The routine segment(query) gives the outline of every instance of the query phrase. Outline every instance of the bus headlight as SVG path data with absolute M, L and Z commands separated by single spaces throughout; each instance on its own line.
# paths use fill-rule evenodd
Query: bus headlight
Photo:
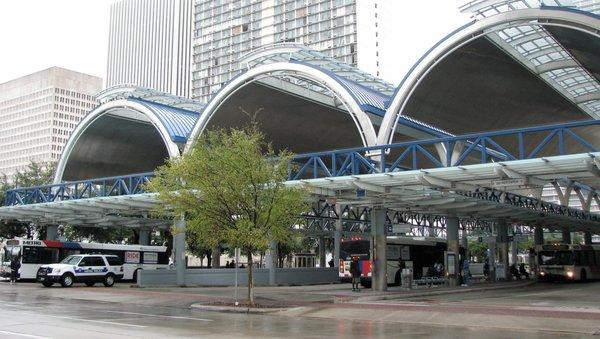
M 565 274 L 567 274 L 567 277 L 572 278 L 573 278 L 574 273 L 571 271 L 569 271 Z
M 540 276 L 545 276 L 545 272 L 541 271 L 540 274 Z

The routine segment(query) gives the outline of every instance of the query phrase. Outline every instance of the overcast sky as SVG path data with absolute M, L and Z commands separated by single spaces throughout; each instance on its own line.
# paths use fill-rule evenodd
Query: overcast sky
M 1 0 L 0 5 L 0 83 L 53 66 L 58 66 L 102 77 L 105 77 L 108 37 L 109 6 L 118 0 Z M 397 37 L 393 47 L 398 49 L 396 63 L 398 76 L 390 76 L 387 80 L 397 83 L 405 71 L 433 44 L 447 33 L 465 21 L 465 16 L 459 14 L 457 7 L 466 0 L 384 0 L 394 4 L 397 17 Z

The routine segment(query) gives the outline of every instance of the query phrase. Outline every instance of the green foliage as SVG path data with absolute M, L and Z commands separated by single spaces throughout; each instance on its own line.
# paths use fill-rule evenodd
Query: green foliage
M 266 143 L 264 135 L 255 128 L 208 131 L 201 136 L 191 151 L 179 159 L 173 159 L 157 170 L 157 176 L 147 185 L 150 191 L 157 192 L 162 206 L 160 214 L 185 215 L 189 232 L 194 237 L 194 241 L 203 244 L 203 248 L 213 248 L 223 242 L 232 248 L 240 248 L 248 258 L 248 262 L 252 262 L 252 254 L 266 251 L 270 240 L 284 245 L 292 240 L 291 226 L 295 223 L 299 215 L 308 208 L 305 189 L 287 187 L 282 183 L 287 180 L 288 163 L 293 155 L 286 151 L 276 154 L 270 144 Z M 249 283 L 249 302 L 253 304 L 252 287 Z M 248 265 L 249 282 L 251 282 L 252 267 Z
M 23 170 L 19 170 L 10 178 L 3 174 L 0 177 L 0 203 L 4 205 L 6 197 L 6 190 L 13 189 L 19 187 L 27 187 L 43 185 L 52 183 L 56 165 L 56 163 L 42 163 L 32 162 Z M 0 238 L 10 238 L 21 237 L 32 238 L 37 235 L 40 239 L 45 238 L 46 230 L 44 226 L 16 221 L 9 221 L 0 224 Z

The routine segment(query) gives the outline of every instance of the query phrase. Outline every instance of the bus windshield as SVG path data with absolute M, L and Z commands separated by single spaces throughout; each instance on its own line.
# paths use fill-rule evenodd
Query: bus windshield
M 573 265 L 573 256 L 571 251 L 541 251 L 539 254 L 540 265 Z
M 19 247 L 11 246 L 7 246 L 5 247 L 4 247 L 2 252 L 1 254 L 1 258 L 2 262 L 9 262 L 11 261 L 13 257 L 13 253 L 18 250 Z
M 370 250 L 370 242 L 367 240 L 353 240 L 349 241 L 343 241 L 340 245 L 340 259 L 351 260 L 351 256 L 358 256 L 364 260 L 369 258 Z
M 73 265 L 77 265 L 81 259 L 82 257 L 83 256 L 74 255 L 66 257 L 63 261 L 62 259 L 61 263 L 64 264 Z

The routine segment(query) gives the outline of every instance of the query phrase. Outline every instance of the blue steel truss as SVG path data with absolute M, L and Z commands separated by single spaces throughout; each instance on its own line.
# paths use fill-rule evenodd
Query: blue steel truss
M 600 120 L 583 121 L 506 130 L 432 139 L 412 141 L 379 146 L 345 149 L 299 155 L 294 158 L 289 168 L 289 180 L 311 179 L 352 175 L 369 174 L 443 167 L 538 158 L 544 156 L 564 155 L 572 153 L 597 152 L 600 147 L 587 140 L 581 132 L 587 127 L 600 125 Z M 446 151 L 446 159 L 442 160 L 436 152 L 436 146 L 443 146 Z
M 75 200 L 99 197 L 103 197 L 129 195 L 144 193 L 143 185 L 148 182 L 155 173 L 142 173 L 125 176 L 94 179 L 68 182 L 57 184 L 23 188 L 18 188 L 7 191 L 5 206 L 26 205 L 71 200 Z

